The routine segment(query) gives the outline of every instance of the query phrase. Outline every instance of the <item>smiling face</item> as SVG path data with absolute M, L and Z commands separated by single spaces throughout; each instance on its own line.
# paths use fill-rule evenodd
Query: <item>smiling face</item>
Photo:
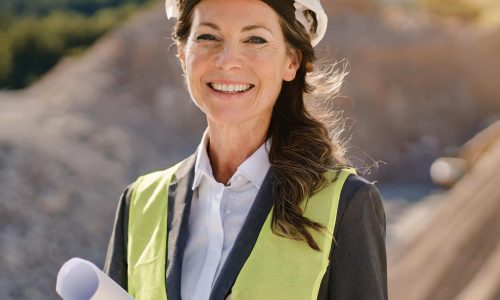
M 288 81 L 293 80 L 300 63 L 300 55 L 288 50 L 285 42 L 278 15 L 270 6 L 259 0 L 202 0 L 193 9 L 190 31 L 187 41 L 178 43 L 178 55 L 184 70 L 189 91 L 197 106 L 206 114 L 209 124 L 214 123 L 229 125 L 268 122 L 271 118 L 273 106 L 280 92 L 283 80 Z

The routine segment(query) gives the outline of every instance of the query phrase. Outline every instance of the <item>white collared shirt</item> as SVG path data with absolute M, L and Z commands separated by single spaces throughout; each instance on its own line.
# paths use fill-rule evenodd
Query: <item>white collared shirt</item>
M 227 186 L 216 181 L 214 177 L 207 152 L 208 136 L 207 129 L 198 148 L 195 167 L 195 176 L 192 188 L 193 194 L 189 219 L 189 235 L 183 258 L 181 285 L 181 299 L 186 300 L 199 300 L 208 299 L 213 285 L 230 251 L 250 209 L 267 172 L 270 166 L 268 155 L 269 143 L 264 143 L 248 158 L 238 167 L 236 172 L 229 181 Z

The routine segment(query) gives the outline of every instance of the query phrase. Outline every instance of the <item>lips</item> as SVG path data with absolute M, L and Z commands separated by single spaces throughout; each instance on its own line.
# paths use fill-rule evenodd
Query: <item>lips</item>
M 206 85 L 208 86 L 212 89 L 218 92 L 223 93 L 231 94 L 242 93 L 246 92 L 252 89 L 254 86 L 253 84 L 239 83 L 224 83 L 210 82 Z

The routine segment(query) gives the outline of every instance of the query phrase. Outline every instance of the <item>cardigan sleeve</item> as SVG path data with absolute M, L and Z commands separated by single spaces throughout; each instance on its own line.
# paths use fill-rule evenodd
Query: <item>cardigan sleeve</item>
M 328 299 L 352 300 L 357 299 L 388 299 L 387 288 L 387 263 L 385 242 L 386 228 L 386 223 L 383 205 L 379 192 L 375 185 L 358 176 L 352 175 L 350 179 L 351 191 L 348 190 L 344 192 L 353 196 L 344 195 L 344 202 L 337 219 L 336 232 L 328 279 Z
M 126 252 L 127 246 L 128 216 L 128 208 L 131 189 L 131 184 L 125 188 L 120 197 L 116 214 L 112 233 L 110 238 L 103 271 L 106 274 L 123 288 L 126 290 L 128 285 L 127 282 L 128 279 L 127 274 L 127 254 Z

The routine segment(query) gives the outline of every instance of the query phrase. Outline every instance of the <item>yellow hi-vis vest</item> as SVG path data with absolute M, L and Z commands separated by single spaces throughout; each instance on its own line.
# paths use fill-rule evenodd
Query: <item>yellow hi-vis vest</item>
M 344 169 L 340 171 L 331 171 L 326 174 L 331 183 L 302 203 L 305 217 L 325 225 L 326 231 L 309 230 L 322 251 L 313 250 L 306 242 L 294 240 L 274 234 L 271 229 L 272 210 L 268 215 L 250 255 L 238 275 L 231 291 L 231 300 L 271 299 L 275 300 L 306 299 L 317 299 L 321 282 L 328 265 L 340 194 L 343 185 L 348 176 L 355 173 L 354 169 Z M 167 300 L 165 276 L 167 233 L 167 212 L 168 186 L 174 178 L 174 174 L 180 164 L 169 169 L 142 176 L 134 183 L 129 210 L 127 257 L 128 265 L 128 292 L 137 300 Z

